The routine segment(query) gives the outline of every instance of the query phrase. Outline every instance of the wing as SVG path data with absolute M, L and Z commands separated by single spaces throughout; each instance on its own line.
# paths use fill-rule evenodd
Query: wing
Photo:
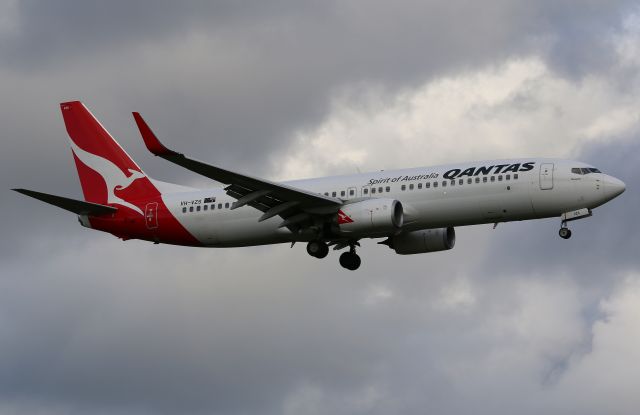
M 17 192 L 34 198 L 58 207 L 80 215 L 83 214 L 93 216 L 107 215 L 115 213 L 118 209 L 114 207 L 105 205 L 82 201 L 54 195 L 25 189 L 11 189 Z
M 138 112 L 134 112 L 133 115 L 146 146 L 151 153 L 204 176 L 227 185 L 225 189 L 227 194 L 237 200 L 231 207 L 235 209 L 247 205 L 264 212 L 259 221 L 265 220 L 278 215 L 284 219 L 279 227 L 286 227 L 295 232 L 302 227 L 315 223 L 314 218 L 337 213 L 343 203 L 340 199 L 329 197 L 283 184 L 238 173 L 201 162 L 169 149 L 160 142 Z

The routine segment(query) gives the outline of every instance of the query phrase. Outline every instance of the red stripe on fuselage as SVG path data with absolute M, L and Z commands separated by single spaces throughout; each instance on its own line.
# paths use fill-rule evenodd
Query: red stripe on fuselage
M 112 216 L 90 217 L 89 220 L 92 228 L 110 233 L 125 240 L 130 239 L 138 239 L 170 244 L 192 246 L 204 246 L 201 242 L 192 235 L 174 216 L 167 207 L 159 193 L 156 197 L 131 201 L 129 202 L 140 208 L 146 215 L 141 215 L 136 211 L 120 205 L 114 204 L 119 210 Z M 150 211 L 155 215 L 152 222 L 152 226 L 148 226 L 146 214 Z M 139 180 L 149 180 L 145 178 Z

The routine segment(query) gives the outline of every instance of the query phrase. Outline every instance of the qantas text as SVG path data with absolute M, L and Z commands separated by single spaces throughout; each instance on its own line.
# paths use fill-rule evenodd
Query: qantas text
M 464 170 L 456 169 L 449 170 L 443 174 L 443 177 L 447 179 L 454 179 L 458 177 L 469 176 L 473 176 L 505 173 L 514 172 L 523 172 L 532 170 L 534 168 L 535 162 L 527 162 L 525 163 L 505 164 L 493 165 L 489 166 L 471 167 Z
M 443 177 L 447 179 L 454 179 L 458 177 L 471 176 L 506 173 L 513 172 L 523 172 L 532 170 L 534 168 L 535 162 L 525 162 L 527 163 L 504 164 L 492 165 L 488 166 L 470 167 L 463 170 L 461 169 L 453 169 L 449 170 L 443 174 Z M 439 173 L 430 173 L 412 176 L 403 175 L 405 176 L 390 177 L 378 179 L 370 179 L 367 185 L 373 185 L 391 183 L 439 178 Z

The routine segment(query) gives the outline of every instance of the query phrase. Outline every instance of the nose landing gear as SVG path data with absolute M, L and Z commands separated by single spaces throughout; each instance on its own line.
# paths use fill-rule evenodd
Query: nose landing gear
M 572 234 L 571 230 L 566 227 L 566 224 L 565 227 L 561 227 L 559 231 L 559 236 L 564 239 L 568 239 L 570 238 Z
M 561 228 L 559 230 L 559 236 L 564 239 L 568 239 L 570 238 L 572 234 L 571 230 L 567 227 L 567 222 L 566 220 L 562 220 L 561 224 Z
M 567 223 L 570 221 L 586 218 L 592 216 L 592 211 L 588 208 L 582 208 L 574 211 L 566 212 L 561 215 L 561 227 L 559 231 L 559 236 L 564 239 L 568 239 L 572 236 L 571 230 L 568 229 Z

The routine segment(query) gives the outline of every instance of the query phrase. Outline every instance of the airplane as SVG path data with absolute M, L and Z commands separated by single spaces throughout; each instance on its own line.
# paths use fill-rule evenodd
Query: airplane
M 200 247 L 237 247 L 284 243 L 306 242 L 308 254 L 316 258 L 326 258 L 331 247 L 336 251 L 345 250 L 339 257 L 340 265 L 349 270 L 357 270 L 362 262 L 355 250 L 362 238 L 385 239 L 380 242 L 401 255 L 425 253 L 452 249 L 455 244 L 455 227 L 537 219 L 555 217 L 560 219 L 559 236 L 565 239 L 572 237 L 568 222 L 591 216 L 594 209 L 625 192 L 625 183 L 585 163 L 566 159 L 536 158 L 491 160 L 279 182 L 254 177 L 198 161 L 168 148 L 162 144 L 139 113 L 134 111 L 133 116 L 147 149 L 155 155 L 222 184 L 208 189 L 198 189 L 162 182 L 147 176 L 85 106 L 80 100 L 60 104 L 84 198 L 78 200 L 25 189 L 11 189 L 74 213 L 82 226 L 110 233 L 123 240 L 136 239 L 160 243 Z

